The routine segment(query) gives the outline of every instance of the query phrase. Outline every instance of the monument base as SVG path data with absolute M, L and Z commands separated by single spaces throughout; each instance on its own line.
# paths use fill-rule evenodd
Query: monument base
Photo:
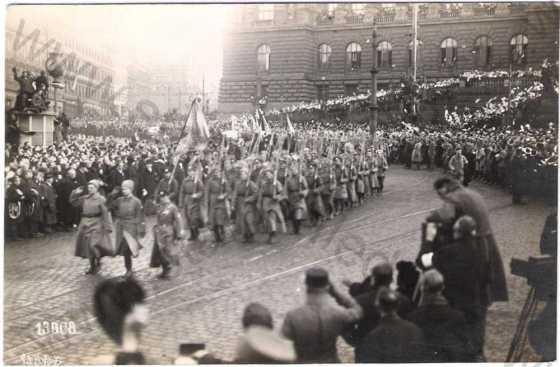
M 44 112 L 40 113 L 17 113 L 18 123 L 21 131 L 34 133 L 33 135 L 29 135 L 22 133 L 20 136 L 20 146 L 27 142 L 27 143 L 33 146 L 48 146 L 54 144 L 54 126 L 55 114 L 51 112 Z

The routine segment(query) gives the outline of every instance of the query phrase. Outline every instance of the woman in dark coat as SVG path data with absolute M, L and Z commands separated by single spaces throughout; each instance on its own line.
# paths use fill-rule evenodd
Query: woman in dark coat
M 93 180 L 88 183 L 87 191 L 84 195 L 83 187 L 79 187 L 71 192 L 70 197 L 70 202 L 73 206 L 82 208 L 82 214 L 75 246 L 75 256 L 90 259 L 90 267 L 86 274 L 96 274 L 99 270 L 101 265 L 100 258 L 104 256 L 115 256 L 114 249 L 110 235 L 112 231 L 112 222 L 110 214 L 105 204 L 107 200 L 98 193 L 100 185 L 98 180 Z
M 169 197 L 169 192 L 163 191 L 159 193 L 160 202 L 158 206 L 158 211 L 156 216 L 157 222 L 153 229 L 154 233 L 154 244 L 151 256 L 150 267 L 162 267 L 163 270 L 159 277 L 163 279 L 168 278 L 171 271 L 172 265 L 179 265 L 180 246 L 178 240 L 183 239 L 184 235 L 183 224 L 179 209 L 172 203 Z

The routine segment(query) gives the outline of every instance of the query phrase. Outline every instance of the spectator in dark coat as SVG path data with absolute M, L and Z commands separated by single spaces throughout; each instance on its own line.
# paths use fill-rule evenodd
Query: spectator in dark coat
M 43 209 L 43 231 L 46 233 L 52 233 L 52 226 L 57 225 L 57 211 L 56 204 L 57 196 L 53 185 L 54 183 L 54 178 L 52 173 L 48 172 L 45 176 L 46 180 L 41 184 L 40 189 L 41 194 L 43 199 L 42 201 Z
M 450 307 L 442 292 L 444 288 L 444 278 L 437 270 L 433 269 L 424 273 L 422 280 L 422 298 L 420 306 L 408 316 L 408 320 L 416 324 L 423 331 L 426 342 L 426 355 L 430 362 L 474 362 L 474 352 L 470 341 L 468 335 L 466 320 L 463 313 Z
M 80 221 L 80 209 L 71 205 L 69 200 L 71 191 L 81 186 L 77 179 L 75 170 L 71 169 L 67 171 L 67 175 L 54 187 L 57 194 L 57 199 L 56 203 L 59 221 L 67 229 L 77 228 Z
M 399 302 L 399 297 L 396 292 L 386 288 L 380 292 L 378 301 L 381 314 L 381 319 L 378 326 L 365 337 L 355 350 L 355 362 L 360 363 L 406 363 L 423 362 L 427 360 L 425 353 L 425 343 L 423 334 L 419 327 L 409 321 L 404 320 L 399 317 L 397 313 Z
M 312 268 L 307 271 L 306 276 L 307 300 L 305 305 L 291 311 L 287 314 L 282 327 L 282 334 L 288 339 L 294 342 L 298 363 L 335 363 L 339 362 L 336 345 L 338 337 L 348 325 L 360 319 L 362 315 L 361 307 L 350 297 L 331 285 L 327 272 L 321 268 Z
M 387 262 L 382 262 L 372 267 L 371 276 L 367 277 L 362 283 L 353 283 L 345 282 L 349 287 L 350 294 L 354 297 L 363 310 L 363 317 L 357 322 L 352 324 L 344 334 L 344 339 L 351 345 L 355 346 L 359 344 L 364 337 L 378 325 L 381 315 L 376 303 L 377 297 L 380 291 L 385 288 L 389 288 L 393 280 L 393 267 Z M 399 316 L 404 317 L 411 311 L 412 307 L 410 301 L 403 295 L 398 292 L 399 300 L 399 307 L 398 312 Z
M 511 160 L 511 173 L 512 195 L 512 200 L 513 204 L 521 204 L 526 203 L 525 197 L 527 190 L 526 190 L 529 177 L 527 167 L 527 163 L 523 155 L 523 150 L 519 147 Z

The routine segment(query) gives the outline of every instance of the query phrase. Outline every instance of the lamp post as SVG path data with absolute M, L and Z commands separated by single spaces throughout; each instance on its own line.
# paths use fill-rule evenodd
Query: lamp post
M 378 70 L 377 65 L 376 44 L 377 32 L 377 28 L 374 19 L 373 23 L 372 38 L 372 53 L 373 59 L 371 73 L 371 84 L 370 109 L 370 133 L 372 137 L 373 141 L 375 141 L 378 121 L 377 89 L 377 76 Z

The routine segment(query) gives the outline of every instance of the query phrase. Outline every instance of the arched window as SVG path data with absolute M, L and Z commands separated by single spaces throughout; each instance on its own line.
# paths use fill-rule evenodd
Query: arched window
M 442 66 L 451 66 L 455 64 L 457 59 L 457 41 L 452 38 L 448 38 L 441 42 L 441 60 Z
M 527 59 L 527 55 L 528 37 L 523 34 L 519 34 L 511 38 L 510 45 L 511 50 L 510 55 L 512 64 L 518 65 L 525 64 Z
M 346 63 L 347 67 L 353 70 L 355 69 L 359 69 L 361 66 L 361 54 L 362 50 L 361 45 L 355 42 L 352 42 L 347 46 L 346 51 Z
M 274 4 L 262 4 L 258 5 L 258 20 L 261 21 L 266 21 L 273 20 L 274 16 Z
M 332 51 L 331 47 L 329 45 L 325 44 L 321 44 L 318 49 L 318 62 L 319 68 L 320 70 L 324 70 L 328 69 L 330 62 L 330 58 Z
M 477 66 L 485 66 L 489 65 L 491 56 L 492 40 L 486 36 L 481 36 L 476 39 L 473 51 L 474 59 L 474 64 Z
M 271 51 L 269 46 L 266 44 L 262 44 L 264 45 L 259 46 L 257 51 L 257 55 L 258 69 L 261 72 L 268 72 L 270 68 L 270 55 Z
M 377 63 L 379 67 L 391 67 L 392 63 L 392 47 L 390 43 L 386 41 L 383 41 L 378 44 L 377 49 Z
M 414 48 L 413 47 L 413 41 L 410 41 L 408 47 L 408 63 L 410 67 L 413 67 L 414 60 L 413 57 Z M 421 47 L 424 43 L 420 40 L 417 40 L 417 66 L 420 62 L 421 58 Z

